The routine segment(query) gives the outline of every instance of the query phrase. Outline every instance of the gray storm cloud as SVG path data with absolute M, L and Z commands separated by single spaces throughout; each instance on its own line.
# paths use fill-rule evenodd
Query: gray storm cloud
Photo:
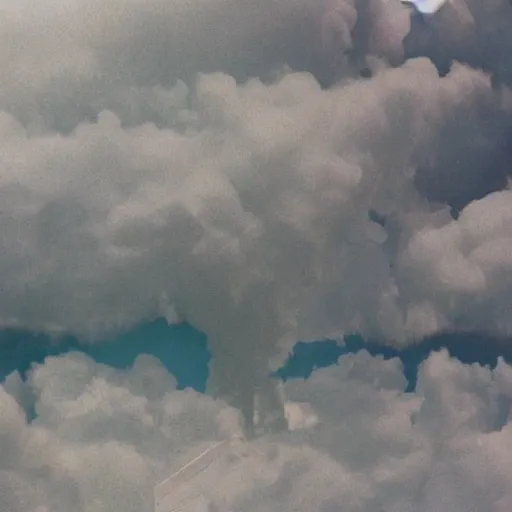
M 72 335 L 95 341 L 172 310 L 208 335 L 214 355 L 210 388 L 234 401 L 250 421 L 255 388 L 274 410 L 281 400 L 267 379 L 269 362 L 283 358 L 297 338 L 310 340 L 356 332 L 402 345 L 447 328 L 482 328 L 504 336 L 512 333 L 507 314 L 512 298 L 500 276 L 512 262 L 507 249 L 511 223 L 479 233 L 480 210 L 485 211 L 491 224 L 505 214 L 508 191 L 482 198 L 475 192 L 492 154 L 505 154 L 511 118 L 507 89 L 494 86 L 494 75 L 507 76 L 501 59 L 493 59 L 483 72 L 475 54 L 460 53 L 467 43 L 482 52 L 511 47 L 509 33 L 499 30 L 487 41 L 488 24 L 511 18 L 510 5 L 469 2 L 473 32 L 465 30 L 465 20 L 445 14 L 426 23 L 422 34 L 410 33 L 410 11 L 399 2 L 375 0 L 345 1 L 279 0 L 245 1 L 58 1 L 1 3 L 0 73 L 0 226 L 1 324 Z M 432 47 L 459 61 L 442 77 L 428 56 Z M 450 217 L 452 202 L 460 209 L 474 199 L 457 221 Z M 502 157 L 489 172 L 505 173 Z M 372 222 L 368 212 L 376 211 L 386 222 Z M 406 58 L 414 48 L 418 58 Z

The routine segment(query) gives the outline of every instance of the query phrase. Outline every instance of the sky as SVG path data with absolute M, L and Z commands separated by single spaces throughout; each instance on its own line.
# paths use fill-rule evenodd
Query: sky
M 25 0 L 0 0 L 0 347 L 4 380 L 0 390 L 0 510 L 25 512 L 153 510 L 153 486 L 212 442 L 252 433 L 254 416 L 261 425 L 242 462 L 222 459 L 219 472 L 203 478 L 204 500 L 217 510 L 304 510 L 365 512 L 508 511 L 512 506 L 511 424 L 509 420 L 512 369 L 507 363 L 512 332 L 512 197 L 509 185 L 512 138 L 512 6 L 505 0 L 452 0 L 427 17 L 397 0 Z M 309 379 L 278 380 L 269 376 L 283 365 L 297 342 L 350 339 L 377 340 L 356 353 L 340 349 L 337 365 L 316 370 Z M 198 371 L 209 364 L 204 388 L 166 355 L 164 334 L 143 355 L 133 354 L 133 333 L 164 319 L 193 342 L 181 344 Z M 447 350 L 424 352 L 412 387 L 405 354 L 446 333 L 470 333 L 462 338 L 470 351 L 492 352 L 492 369 L 485 357 L 453 359 Z M 64 337 L 72 351 L 55 349 L 50 342 Z M 200 349 L 207 340 L 211 360 Z M 206 510 L 199 501 L 190 510 Z

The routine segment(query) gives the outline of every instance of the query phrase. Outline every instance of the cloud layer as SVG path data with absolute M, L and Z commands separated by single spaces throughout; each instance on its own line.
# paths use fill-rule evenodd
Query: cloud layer
M 404 394 L 405 381 L 398 360 L 383 361 L 364 352 L 340 358 L 339 365 L 316 372 L 308 381 L 288 381 L 284 388 L 291 433 L 263 437 L 241 449 L 241 459 L 220 457 L 213 472 L 208 470 L 194 480 L 195 489 L 220 510 L 339 510 L 340 505 L 349 511 L 431 511 L 447 508 L 455 512 L 470 510 L 505 512 L 512 503 L 511 485 L 512 463 L 506 448 L 512 441 L 510 410 L 512 399 L 512 368 L 501 361 L 495 370 L 459 364 L 444 352 L 432 354 L 421 367 L 417 392 Z M 224 403 L 190 391 L 175 391 L 172 378 L 153 357 L 140 356 L 132 369 L 121 371 L 99 365 L 82 355 L 76 353 L 50 359 L 35 368 L 27 384 L 22 384 L 17 374 L 12 374 L 0 389 L 0 450 L 0 503 L 2 510 L 31 511 L 153 511 L 153 486 L 213 443 L 241 434 L 237 413 Z M 23 410 L 34 404 L 37 419 L 28 425 Z

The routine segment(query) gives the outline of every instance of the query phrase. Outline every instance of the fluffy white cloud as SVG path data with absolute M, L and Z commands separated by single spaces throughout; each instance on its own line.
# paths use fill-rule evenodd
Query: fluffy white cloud
M 510 292 L 510 269 L 512 265 L 512 195 L 510 190 L 493 193 L 467 206 L 458 219 L 439 226 L 427 225 L 413 235 L 403 255 L 405 272 L 408 280 L 417 286 L 417 291 L 439 315 L 443 316 L 448 326 L 484 331 L 493 326 L 506 336 L 512 334 L 512 325 L 509 313 L 512 299 Z
M 288 381 L 284 388 L 288 411 L 294 409 L 296 421 L 301 409 L 315 419 L 292 431 L 267 436 L 238 447 L 240 458 L 220 457 L 215 464 L 192 480 L 196 490 L 223 510 L 338 510 L 341 505 L 348 511 L 370 512 L 376 509 L 432 512 L 444 506 L 455 512 L 470 510 L 504 512 L 511 503 L 512 460 L 506 448 L 512 441 L 510 410 L 512 399 L 512 368 L 501 361 L 494 371 L 478 366 L 465 366 L 449 358 L 444 352 L 431 355 L 421 368 L 417 393 L 404 394 L 405 381 L 398 360 L 384 361 L 362 352 L 340 358 L 339 365 L 315 372 L 309 381 Z M 0 388 L 0 450 L 0 506 L 2 510 L 31 511 L 153 511 L 153 486 L 214 443 L 241 435 L 237 414 L 224 403 L 190 391 L 177 391 L 172 388 L 172 377 L 151 357 L 141 356 L 131 370 L 117 371 L 95 363 L 80 354 L 51 358 L 34 369 L 26 386 L 33 398 L 38 417 L 28 425 L 11 384 Z M 193 510 L 202 510 L 199 500 Z

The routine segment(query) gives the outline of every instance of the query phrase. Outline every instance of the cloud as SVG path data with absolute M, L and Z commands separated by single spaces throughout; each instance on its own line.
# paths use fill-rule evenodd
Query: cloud
M 428 57 L 404 60 L 412 50 L 403 42 L 410 28 L 409 12 L 400 2 L 283 0 L 194 2 L 161 0 L 114 2 L 57 1 L 36 5 L 24 0 L 15 4 L 2 1 L 0 61 L 4 63 L 0 77 L 0 223 L 1 325 L 55 333 L 70 333 L 94 342 L 161 315 L 186 320 L 207 334 L 214 353 L 210 389 L 242 408 L 250 423 L 255 388 L 271 408 L 279 408 L 280 394 L 268 380 L 268 365 L 283 358 L 298 338 L 311 340 L 353 332 L 402 345 L 446 328 L 485 328 L 498 335 L 511 333 L 505 312 L 510 301 L 498 274 L 507 264 L 507 226 L 488 240 L 469 234 L 474 201 L 481 198 L 490 209 L 499 208 L 494 199 L 481 197 L 506 185 L 507 138 L 511 120 L 509 92 L 494 86 L 493 77 L 459 62 L 443 77 Z M 475 2 L 468 6 L 480 38 L 469 35 L 465 22 L 441 13 L 430 27 L 442 27 L 443 54 L 477 67 L 482 62 L 458 51 L 469 40 L 480 52 L 508 42 L 508 32 L 498 31 L 483 46 L 484 22 L 506 19 L 510 12 L 500 2 L 486 8 Z M 429 41 L 416 52 L 436 59 Z M 484 69 L 496 76 L 503 61 L 498 59 Z M 451 220 L 449 206 L 464 209 L 458 221 Z M 460 233 L 461 244 L 454 238 L 443 234 Z
M 432 354 L 421 367 L 417 392 L 410 394 L 404 393 L 405 380 L 398 360 L 383 361 L 364 352 L 342 357 L 337 366 L 315 372 L 309 381 L 289 380 L 284 389 L 288 409 L 303 410 L 317 419 L 291 432 L 272 435 L 250 442 L 243 450 L 241 459 L 219 458 L 214 474 L 208 470 L 195 480 L 197 490 L 222 508 L 262 511 L 277 508 L 288 512 L 302 506 L 318 510 L 334 510 L 342 504 L 348 510 L 411 510 L 430 511 L 446 505 L 455 512 L 468 509 L 502 511 L 510 504 L 511 461 L 503 447 L 511 443 L 510 416 L 512 368 L 501 361 L 495 370 L 458 363 L 443 352 Z M 1 386 L 0 445 L 3 451 L 0 463 L 1 509 L 13 510 L 140 511 L 153 511 L 153 486 L 214 442 L 241 435 L 237 412 L 222 402 L 191 391 L 175 391 L 172 378 L 154 358 L 142 355 L 131 370 L 115 370 L 95 363 L 79 353 L 49 359 L 34 368 L 26 386 L 32 395 L 38 417 L 28 425 L 11 384 Z
M 506 311 L 510 306 L 508 271 L 512 263 L 510 255 L 510 219 L 512 214 L 510 206 L 511 191 L 507 190 L 490 194 L 481 200 L 473 202 L 463 210 L 457 221 L 452 221 L 440 226 L 426 226 L 413 236 L 404 254 L 407 264 L 413 271 L 408 273 L 408 277 L 416 280 L 416 284 L 423 289 L 421 293 L 429 298 L 430 304 L 443 304 L 437 308 L 447 317 L 446 321 L 453 327 L 484 331 L 491 325 L 498 326 L 499 331 L 507 335 L 512 331 L 509 316 Z M 424 278 L 429 275 L 428 283 Z
M 2 0 L 2 52 L 3 72 L 0 81 L 0 107 L 12 113 L 35 132 L 46 127 L 66 131 L 114 104 L 131 114 L 134 122 L 139 123 L 145 114 L 161 121 L 161 115 L 172 107 L 162 88 L 171 88 L 177 81 L 194 82 L 197 73 L 223 72 L 241 81 L 256 77 L 270 79 L 286 67 L 299 71 L 311 71 L 327 83 L 356 69 L 367 53 L 375 53 L 382 57 L 401 53 L 402 41 L 409 28 L 408 11 L 399 4 L 376 1 L 354 2 L 350 0 L 261 0 L 256 4 L 247 0 L 216 0 L 212 2 L 201 0 L 127 0 L 123 2 L 72 0 L 61 1 L 51 0 L 40 5 L 24 0 L 15 4 Z M 357 52 L 358 63 L 343 55 L 349 51 Z M 161 113 L 159 102 L 167 105 Z
M 386 313 L 397 279 L 389 267 L 395 257 L 385 229 L 367 219 L 370 208 L 397 217 L 399 225 L 410 211 L 431 211 L 414 189 L 414 169 L 436 149 L 443 129 L 458 133 L 450 120 L 467 112 L 467 105 L 491 104 L 495 94 L 482 74 L 460 66 L 442 80 L 427 59 L 384 71 L 371 80 L 323 91 L 309 74 L 293 73 L 268 86 L 255 79 L 242 86 L 225 74 L 201 75 L 194 90 L 188 92 L 176 117 L 178 126 L 161 128 L 149 123 L 126 128 L 115 113 L 103 110 L 96 123 L 81 124 L 69 135 L 49 133 L 31 137 L 11 116 L 4 114 L 2 160 L 5 171 L 0 181 L 3 258 L 0 262 L 6 291 L 2 312 L 4 325 L 71 333 L 94 339 L 114 333 L 165 312 L 172 303 L 181 316 L 206 333 L 219 356 L 213 373 L 222 388 L 234 389 L 234 382 L 251 384 L 266 377 L 266 366 L 253 361 L 286 352 L 299 335 L 311 339 L 352 330 L 405 338 L 403 321 Z M 168 94 L 178 96 L 183 85 Z

